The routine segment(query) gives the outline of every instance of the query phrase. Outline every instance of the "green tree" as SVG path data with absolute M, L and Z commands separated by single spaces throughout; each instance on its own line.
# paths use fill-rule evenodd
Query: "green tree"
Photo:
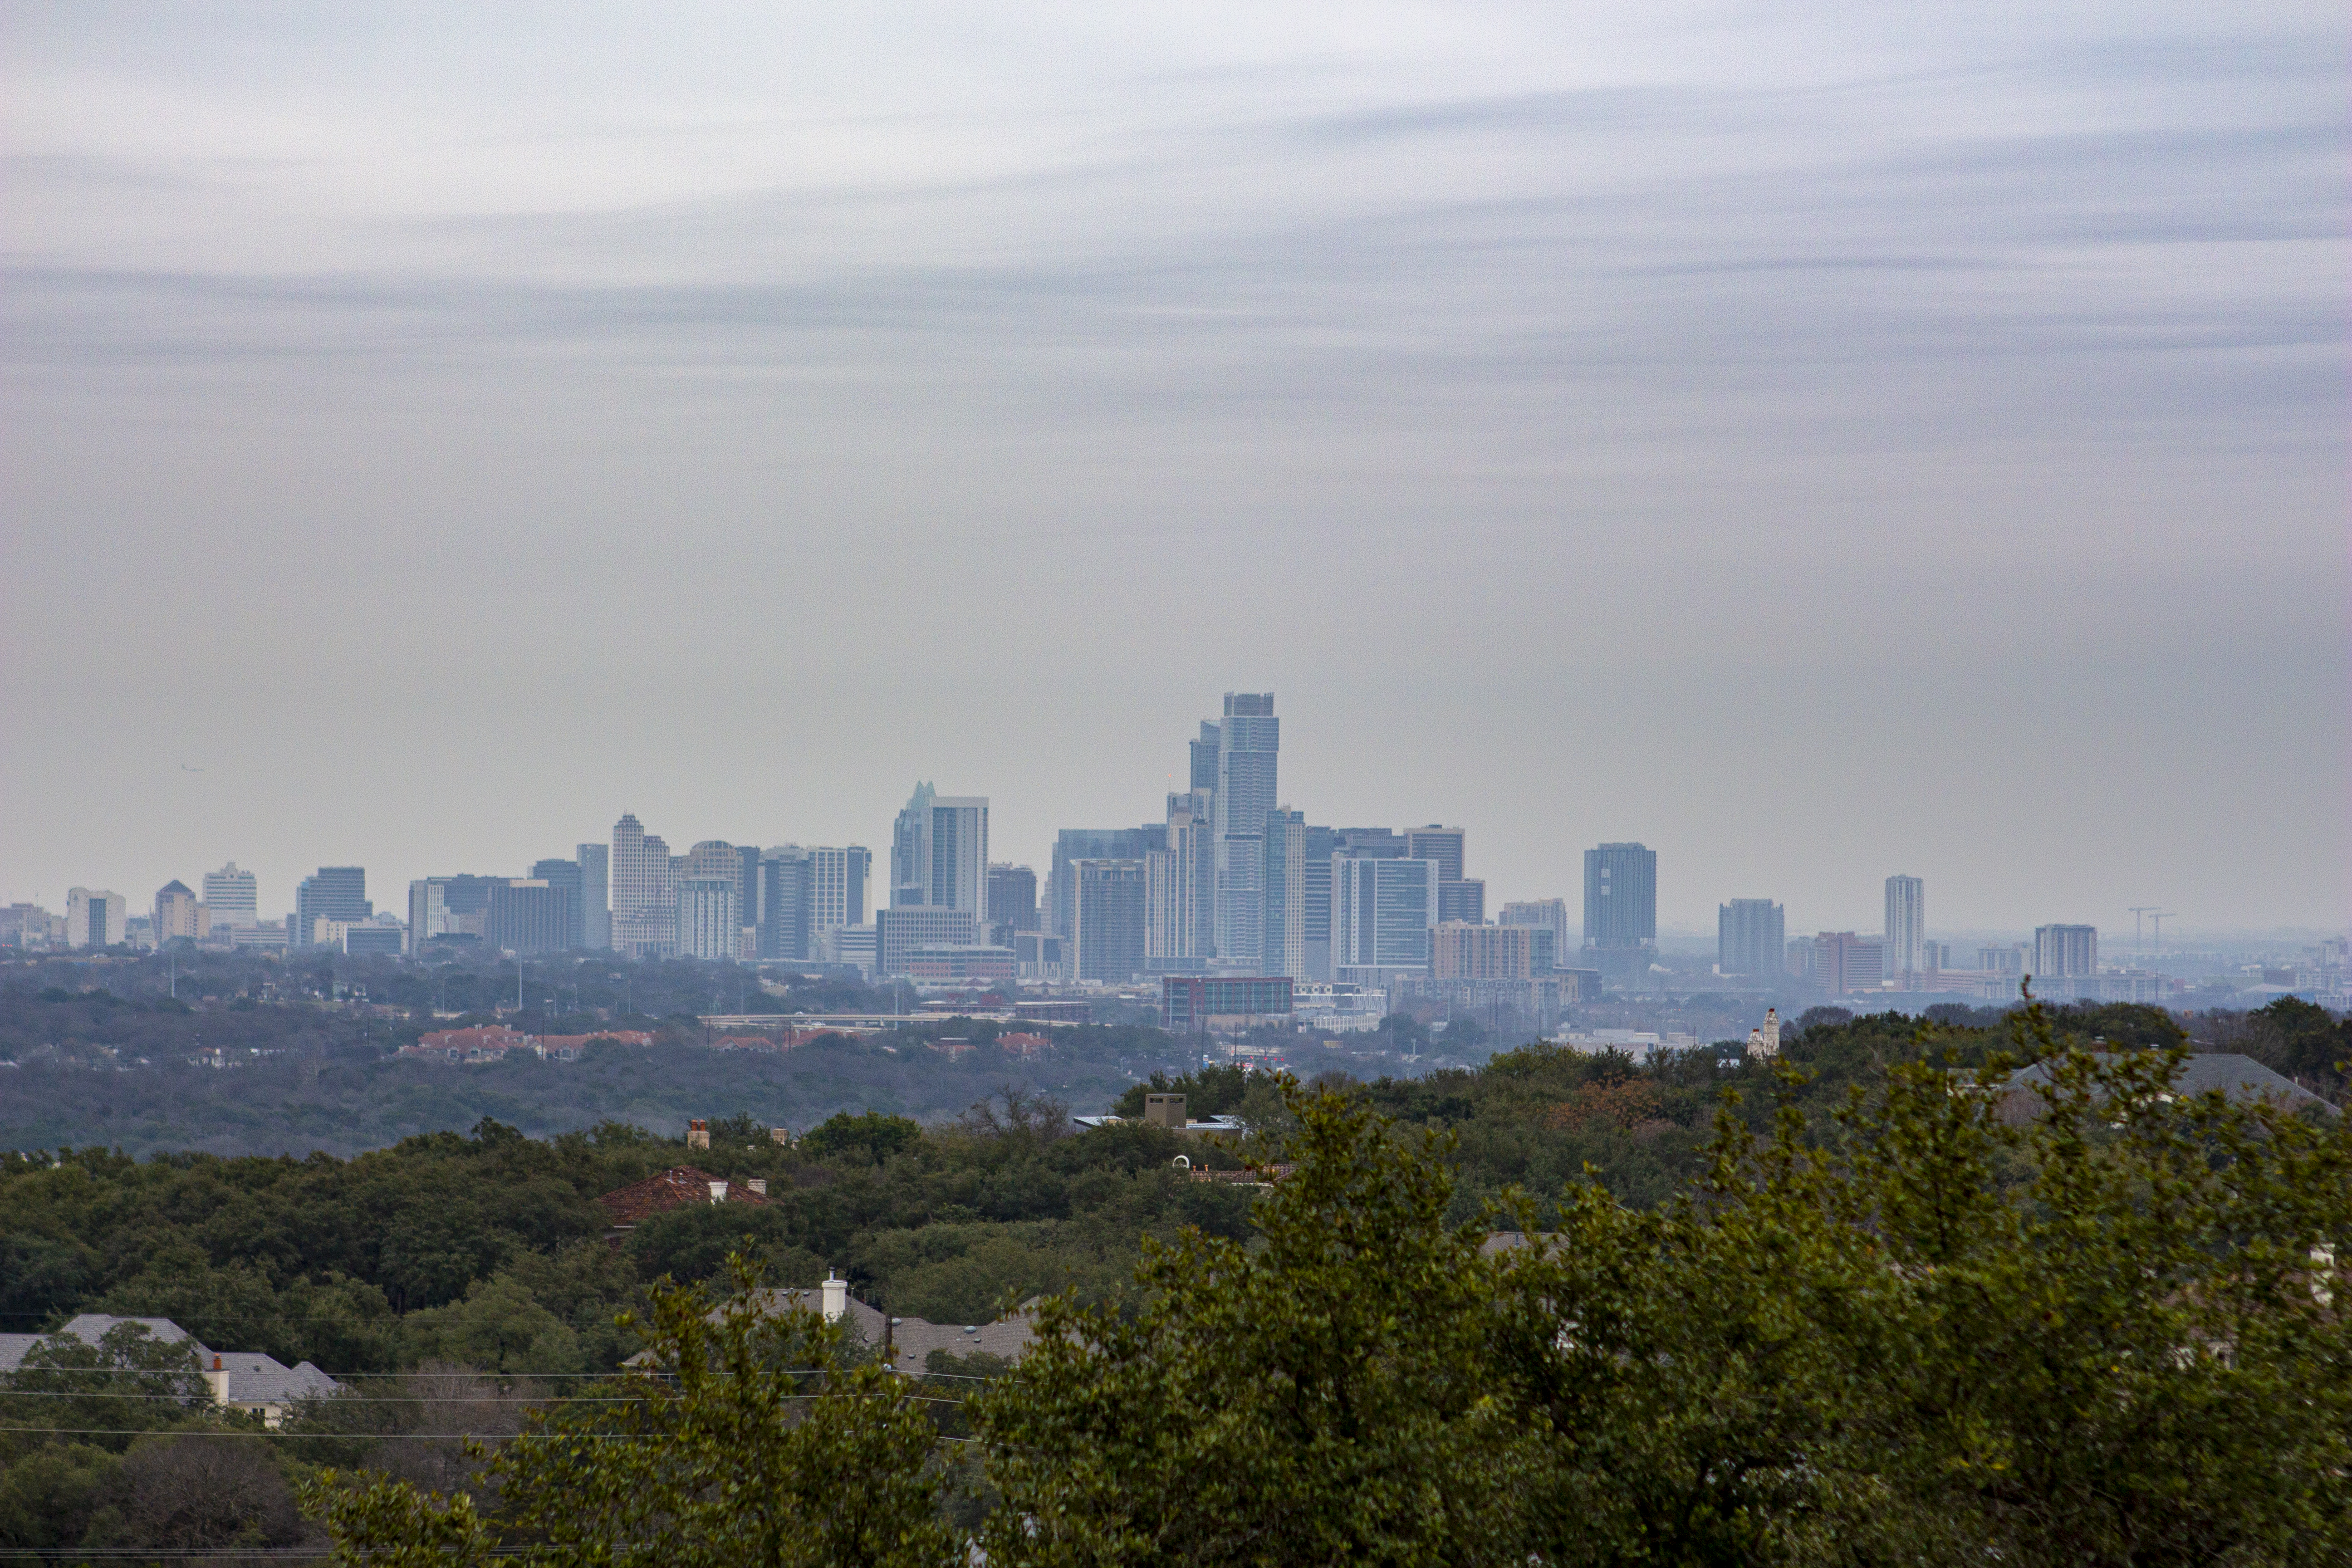
M 881 1163 L 915 1143 L 922 1135 L 921 1125 L 907 1118 L 869 1111 L 855 1115 L 845 1111 L 837 1113 L 813 1129 L 800 1140 L 799 1150 L 806 1158 L 837 1160 L 852 1155 L 862 1156 L 866 1163 Z
M 446 1500 L 397 1482 L 347 1486 L 328 1471 L 308 1488 L 305 1501 L 326 1516 L 340 1563 L 471 1563 L 501 1541 L 522 1546 L 529 1560 L 566 1568 L 721 1568 L 847 1564 L 940 1568 L 961 1560 L 953 1534 L 941 1521 L 940 1479 L 929 1460 L 935 1430 L 906 1381 L 858 1353 L 841 1327 L 805 1312 L 769 1310 L 750 1262 L 737 1260 L 734 1297 L 715 1310 L 699 1288 L 655 1287 L 646 1338 L 653 1366 L 589 1397 L 549 1407 L 489 1462 L 505 1502 L 486 1516 L 467 1494 Z
M 992 1563 L 1465 1563 L 1517 1561 L 1514 1479 L 1528 1450 L 1514 1420 L 1489 1398 L 1480 1364 L 1492 1292 L 1478 1226 L 1449 1227 L 1445 1142 L 1431 1133 L 1398 1138 L 1360 1101 L 1292 1088 L 1297 1171 L 1260 1201 L 1257 1247 L 1189 1233 L 1175 1247 L 1149 1247 L 1137 1278 L 1148 1294 L 1138 1310 L 1049 1301 L 1018 1375 L 990 1387 L 969 1406 L 988 1443 L 990 1478 L 1004 1498 L 982 1535 Z
M 583 1361 L 578 1333 L 535 1300 L 529 1289 L 511 1274 L 501 1274 L 472 1283 L 462 1301 L 411 1313 L 402 1321 L 412 1362 L 438 1361 L 499 1373 L 567 1373 L 583 1370 Z

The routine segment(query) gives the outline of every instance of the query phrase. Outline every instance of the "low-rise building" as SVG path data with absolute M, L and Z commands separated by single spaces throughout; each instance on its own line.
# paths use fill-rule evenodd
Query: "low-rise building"
M 307 1360 L 290 1368 L 264 1352 L 211 1351 L 168 1318 L 79 1314 L 53 1334 L 0 1333 L 0 1373 L 16 1372 L 44 1340 L 68 1337 L 92 1347 L 100 1346 L 110 1333 L 126 1324 L 137 1325 L 148 1340 L 167 1344 L 185 1344 L 212 1399 L 222 1407 L 261 1417 L 266 1427 L 275 1429 L 299 1404 L 333 1396 L 342 1386 Z

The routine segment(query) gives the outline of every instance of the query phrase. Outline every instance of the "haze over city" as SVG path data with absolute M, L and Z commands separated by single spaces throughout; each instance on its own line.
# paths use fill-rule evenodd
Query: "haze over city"
M 1612 17 L 1534 6 L 901 13 L 782 19 L 751 6 L 531 16 L 410 7 L 366 20 L 181 7 L 17 9 L 5 19 L 6 247 L 0 901 L 189 879 L 234 858 L 279 907 L 320 864 L 365 864 L 381 896 L 452 868 L 520 872 L 633 811 L 673 837 L 877 844 L 916 779 L 992 800 L 995 856 L 1039 865 L 1062 826 L 1157 818 L 1189 725 L 1227 689 L 1281 693 L 1284 800 L 1321 822 L 1465 825 L 1493 901 L 1576 896 L 1587 847 L 1635 838 L 1658 850 L 1661 923 L 1707 931 L 1722 900 L 1772 897 L 1805 929 L 1873 926 L 1887 874 L 1925 877 L 1939 927 L 2130 926 L 2130 907 L 2161 903 L 2186 931 L 2344 925 L 2351 887 L 2338 15 L 2292 5 L 1982 10 L 1959 19 L 1804 7 L 1676 6 Z

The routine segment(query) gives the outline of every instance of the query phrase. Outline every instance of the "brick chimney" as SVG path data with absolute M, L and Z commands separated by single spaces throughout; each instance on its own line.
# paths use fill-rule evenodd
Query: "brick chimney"
M 710 1137 L 707 1119 L 691 1119 L 689 1122 L 687 1136 L 688 1146 L 691 1149 L 709 1150 L 710 1146 Z

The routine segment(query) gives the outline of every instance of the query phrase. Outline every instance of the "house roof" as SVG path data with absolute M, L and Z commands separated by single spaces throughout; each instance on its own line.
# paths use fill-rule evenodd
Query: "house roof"
M 2293 1110 L 2312 1102 L 2332 1110 L 2337 1108 L 2248 1056 L 2226 1053 L 2197 1053 L 2189 1055 L 2175 1086 L 2183 1093 L 2199 1094 L 2218 1090 L 2235 1104 L 2268 1100 Z M 2052 1081 L 2047 1063 L 2037 1062 L 2012 1074 L 2007 1083 L 2012 1089 Z M 2093 1053 L 2095 1059 L 2105 1062 L 2116 1059 L 2115 1053 Z
M 173 1321 L 161 1317 L 122 1317 L 97 1312 L 77 1315 L 55 1332 L 68 1334 L 95 1347 L 109 1331 L 126 1321 L 144 1325 L 151 1338 L 163 1342 L 195 1342 Z M 13 1371 L 21 1366 L 26 1355 L 48 1334 L 0 1334 L 0 1371 Z M 201 1343 L 194 1345 L 200 1355 L 208 1353 Z
M 597 1198 L 615 1226 L 635 1225 L 659 1213 L 714 1201 L 710 1184 L 719 1180 L 695 1167 L 679 1165 Z M 763 1205 L 770 1200 L 739 1183 L 725 1183 L 721 1202 Z
M 214 1352 L 202 1359 L 206 1371 L 227 1373 L 227 1389 L 223 1402 L 234 1405 L 284 1405 L 305 1399 L 328 1397 L 341 1386 L 306 1359 L 290 1369 L 262 1352 Z

